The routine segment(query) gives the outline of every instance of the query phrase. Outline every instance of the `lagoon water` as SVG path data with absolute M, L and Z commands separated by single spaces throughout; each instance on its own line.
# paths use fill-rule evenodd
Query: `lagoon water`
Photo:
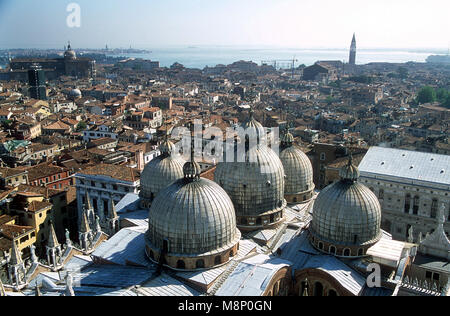
M 148 59 L 159 61 L 162 67 L 168 67 L 176 62 L 180 63 L 189 68 L 198 68 L 202 69 L 206 66 L 215 66 L 218 64 L 223 64 L 227 65 L 240 60 L 251 61 L 261 64 L 262 61 L 279 60 L 288 60 L 297 59 L 296 66 L 301 64 L 310 65 L 314 64 L 317 60 L 335 60 L 348 61 L 349 51 L 344 49 L 306 49 L 284 48 L 249 48 L 227 47 L 186 47 L 183 48 L 150 49 L 151 54 L 126 54 L 123 56 Z M 401 63 L 410 61 L 419 62 L 425 62 L 428 56 L 437 53 L 432 51 L 385 50 L 377 49 L 359 49 L 357 55 L 357 64 L 363 64 L 374 62 L 384 62 Z M 287 61 L 278 65 L 287 68 L 291 67 Z

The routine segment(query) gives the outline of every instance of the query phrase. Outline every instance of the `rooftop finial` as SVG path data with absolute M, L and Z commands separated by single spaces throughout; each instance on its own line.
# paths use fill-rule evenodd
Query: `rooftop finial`
M 249 112 L 249 116 L 250 120 L 254 118 L 254 111 L 253 107 L 250 107 Z
M 348 163 L 340 169 L 340 173 L 339 173 L 342 180 L 350 181 L 355 182 L 359 178 L 360 172 L 359 174 L 359 170 L 353 163 L 353 156 L 351 152 L 350 152 L 349 156 Z
M 183 168 L 185 179 L 193 180 L 201 178 L 200 177 L 201 170 L 199 165 L 195 160 L 195 141 L 194 124 L 192 123 L 191 122 L 190 126 L 191 146 L 190 161 L 186 162 Z

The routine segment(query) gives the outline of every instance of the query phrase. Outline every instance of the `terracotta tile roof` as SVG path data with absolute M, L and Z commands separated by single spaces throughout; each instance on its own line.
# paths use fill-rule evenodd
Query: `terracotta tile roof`
M 200 176 L 203 178 L 208 179 L 212 181 L 214 181 L 214 176 L 216 168 L 216 166 L 214 166 L 204 171 Z
M 139 173 L 137 169 L 122 166 L 106 164 L 100 164 L 84 169 L 77 174 L 94 175 L 99 175 L 108 176 L 112 178 L 124 181 L 133 182 L 139 180 Z
M 44 130 L 70 130 L 71 128 L 69 125 L 61 121 L 57 121 L 42 128 Z
M 24 170 L 20 170 L 16 168 L 10 168 L 0 167 L 0 177 L 3 178 L 16 176 L 24 173 L 25 172 Z
M 54 165 L 50 163 L 44 163 L 29 168 L 27 169 L 28 173 L 29 182 L 33 182 L 35 180 L 54 175 L 67 171 L 68 171 L 68 169 Z
M 17 189 L 17 193 L 22 193 L 26 192 L 35 193 L 43 196 L 46 198 L 50 198 L 57 195 L 61 194 L 65 192 L 64 190 L 53 189 L 41 186 L 21 185 L 19 185 Z
M 1 215 L 0 218 L 0 226 L 4 225 L 6 223 L 13 221 L 15 218 L 11 216 L 7 215 Z
M 11 240 L 17 236 L 24 235 L 22 234 L 29 233 L 35 230 L 34 228 L 30 226 L 26 226 L 12 225 L 5 224 L 0 226 L 0 233 L 4 236 Z
M 51 202 L 41 201 L 43 202 L 36 201 L 32 201 L 28 206 L 28 211 L 33 212 L 37 212 L 43 210 L 47 208 L 52 208 L 53 204 L 49 203 Z

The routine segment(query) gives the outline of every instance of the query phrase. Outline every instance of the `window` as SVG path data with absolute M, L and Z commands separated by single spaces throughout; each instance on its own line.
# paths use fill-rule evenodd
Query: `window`
M 178 260 L 177 263 L 177 269 L 185 269 L 185 262 L 182 260 Z
M 320 155 L 320 160 L 323 161 L 326 159 L 326 154 L 322 152 Z
M 337 296 L 337 292 L 334 290 L 330 289 L 328 292 L 328 296 Z
M 197 269 L 201 269 L 205 267 L 204 260 L 202 259 L 200 259 L 196 261 L 196 267 Z
M 420 202 L 419 196 L 416 195 L 414 198 L 413 207 L 413 213 L 414 215 L 418 215 L 419 206 L 419 202 Z
M 431 218 L 435 218 L 437 217 L 438 201 L 437 199 L 433 199 L 432 201 L 431 208 L 431 212 L 430 216 Z
M 349 250 L 348 248 L 344 250 L 343 256 L 348 257 L 352 254 L 351 253 L 350 248 Z
M 314 285 L 314 296 L 323 296 L 323 286 L 320 282 L 316 282 Z
M 411 201 L 411 195 L 409 194 L 407 194 L 405 200 L 404 211 L 405 213 L 409 213 L 410 206 L 411 204 L 410 205 Z
M 336 253 L 336 248 L 334 246 L 330 246 L 329 251 L 329 253 L 335 255 Z
M 385 190 L 381 189 L 379 191 L 379 197 L 380 201 L 382 199 L 384 199 L 384 191 Z
M 222 263 L 222 259 L 221 256 L 216 256 L 215 259 L 215 265 L 218 265 Z

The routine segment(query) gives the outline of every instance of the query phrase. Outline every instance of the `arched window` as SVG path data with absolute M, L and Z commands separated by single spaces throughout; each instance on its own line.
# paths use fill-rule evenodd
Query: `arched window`
M 314 296 L 323 296 L 323 286 L 320 282 L 316 282 L 314 285 Z
M 343 256 L 348 257 L 352 254 L 351 253 L 350 249 L 346 248 L 343 253 Z
M 436 218 L 437 216 L 438 205 L 438 201 L 435 197 L 432 201 L 431 208 L 431 215 L 430 213 L 431 218 Z
M 418 215 L 419 206 L 419 202 L 420 202 L 419 196 L 416 195 L 414 198 L 413 207 L 413 213 L 414 215 Z
M 409 194 L 407 194 L 405 198 L 404 213 L 409 213 L 409 211 L 411 203 L 411 195 Z
M 358 256 L 363 256 L 364 252 L 362 248 L 358 249 Z
M 163 249 L 162 251 L 166 253 L 170 252 L 169 251 L 169 241 L 166 239 L 164 239 L 163 242 Z
M 222 259 L 221 256 L 216 256 L 215 259 L 215 265 L 218 265 L 222 263 Z
M 336 253 L 336 248 L 334 246 L 330 246 L 329 251 L 330 254 L 335 255 Z
M 328 292 L 328 296 L 337 296 L 337 292 L 334 290 L 330 289 Z
M 197 269 L 201 269 L 205 267 L 205 264 L 203 259 L 200 259 L 196 261 L 196 267 Z
M 323 243 L 321 242 L 318 243 L 318 248 L 321 250 L 323 250 Z
M 178 260 L 177 263 L 177 269 L 185 269 L 185 262 L 182 260 Z

